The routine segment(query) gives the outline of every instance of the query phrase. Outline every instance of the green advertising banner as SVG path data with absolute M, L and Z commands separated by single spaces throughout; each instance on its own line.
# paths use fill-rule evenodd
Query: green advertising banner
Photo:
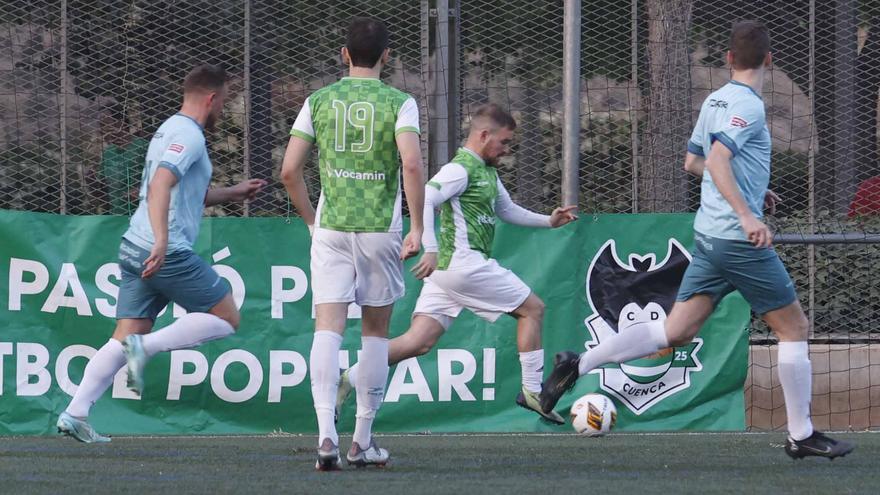
M 267 218 L 205 218 L 196 250 L 229 282 L 242 314 L 240 329 L 232 337 L 196 348 L 160 354 L 148 363 L 145 394 L 139 399 L 126 390 L 124 373 L 118 373 L 111 389 L 93 407 L 90 420 L 99 432 L 109 434 L 218 434 L 316 431 L 307 370 L 313 327 L 309 272 L 309 235 L 299 219 Z M 112 334 L 120 274 L 116 259 L 120 237 L 128 222 L 124 217 L 75 217 L 0 210 L 0 419 L 0 434 L 45 434 L 54 432 L 54 422 L 77 387 L 88 359 Z M 692 215 L 584 215 L 577 223 L 555 230 L 499 225 L 493 253 L 500 263 L 516 272 L 546 303 L 544 343 L 548 371 L 555 352 L 567 349 L 581 351 L 638 321 L 665 318 L 687 260 L 692 240 Z M 378 432 L 569 431 L 542 422 L 537 415 L 514 405 L 521 383 L 513 317 L 504 317 L 492 325 L 465 310 L 430 354 L 400 363 L 391 370 L 385 401 L 374 428 Z M 744 430 L 743 386 L 746 373 L 748 307 L 737 292 L 724 300 L 694 343 L 626 364 L 604 368 L 581 378 L 575 390 L 560 401 L 560 411 L 584 393 L 596 391 L 612 397 L 618 408 L 618 430 Z M 391 336 L 406 331 L 421 284 L 407 273 L 407 295 L 394 308 Z M 344 367 L 357 361 L 359 308 L 353 306 L 340 360 Z M 354 398 L 343 410 L 339 425 L 341 433 L 354 429 Z M 184 312 L 171 304 L 155 323 L 160 329 Z

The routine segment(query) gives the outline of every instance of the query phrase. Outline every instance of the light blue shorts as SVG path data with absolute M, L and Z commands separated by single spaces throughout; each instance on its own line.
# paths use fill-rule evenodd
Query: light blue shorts
M 230 290 L 228 282 L 221 277 L 203 260 L 191 251 L 180 251 L 167 254 L 164 263 L 158 272 L 147 279 L 142 278 L 143 263 L 149 256 L 149 252 L 123 238 L 119 251 L 119 261 L 122 277 L 119 293 L 116 315 L 116 319 L 131 318 L 137 319 L 144 318 L 155 320 L 158 314 L 170 301 L 178 304 L 189 312 L 207 312 L 223 299 Z
M 737 289 L 748 302 L 756 314 L 763 314 L 788 305 L 797 300 L 796 292 L 792 281 L 782 262 L 773 248 L 758 248 L 746 241 L 722 239 L 695 233 L 695 245 L 692 259 L 680 284 L 677 301 L 685 301 L 698 294 L 710 295 L 715 305 L 726 295 Z

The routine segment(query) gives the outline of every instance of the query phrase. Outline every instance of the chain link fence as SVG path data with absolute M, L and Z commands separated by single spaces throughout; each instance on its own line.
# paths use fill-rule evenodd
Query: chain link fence
M 180 83 L 189 69 L 202 62 L 223 65 L 231 75 L 230 92 L 223 118 L 208 140 L 215 171 L 214 185 L 229 185 L 251 176 L 270 180 L 270 192 L 246 206 L 234 205 L 210 208 L 208 215 L 289 214 L 288 200 L 276 177 L 291 125 L 308 94 L 345 74 L 339 51 L 344 44 L 344 29 L 353 15 L 368 15 L 384 19 L 391 29 L 394 58 L 384 75 L 387 82 L 416 96 L 427 116 L 422 64 L 427 5 L 405 0 L 330 2 L 215 1 L 165 2 L 72 1 L 4 2 L 0 20 L 0 123 L 0 171 L 4 188 L 0 208 L 74 214 L 131 214 L 137 204 L 137 194 L 146 146 L 153 130 L 180 107 Z M 309 177 L 313 192 L 317 193 L 317 173 Z
M 545 213 L 561 203 L 563 86 L 563 0 L 491 2 L 487 0 L 211 1 L 32 0 L 0 3 L 0 208 L 71 214 L 130 214 L 134 210 L 147 139 L 161 122 L 180 107 L 180 82 L 189 68 L 200 63 L 222 64 L 232 76 L 230 97 L 221 123 L 208 139 L 215 170 L 214 185 L 230 185 L 250 176 L 269 180 L 270 191 L 249 204 L 211 207 L 208 215 L 294 215 L 277 176 L 291 125 L 308 94 L 345 74 L 339 53 L 348 19 L 359 14 L 384 19 L 392 34 L 392 62 L 383 75 L 387 82 L 413 95 L 421 107 L 423 149 L 430 174 L 452 157 L 477 106 L 491 100 L 509 108 L 519 123 L 517 145 L 498 170 L 516 202 Z M 582 0 L 579 162 L 580 210 L 589 213 L 693 212 L 699 203 L 699 180 L 681 169 L 685 145 L 703 99 L 730 79 L 725 57 L 728 32 L 735 19 L 761 19 L 771 31 L 773 63 L 764 83 L 763 95 L 773 142 L 773 188 L 784 200 L 769 222 L 788 242 L 777 249 L 792 274 L 811 322 L 812 341 L 868 349 L 867 361 L 849 361 L 847 369 L 875 373 L 880 360 L 869 345 L 877 341 L 880 291 L 873 274 L 880 261 L 878 244 L 865 242 L 880 226 L 880 162 L 878 158 L 878 91 L 880 87 L 880 2 L 864 0 L 803 1 L 633 0 Z M 751 382 L 768 393 L 769 400 L 752 406 L 779 412 L 778 384 Z M 827 385 L 868 394 L 869 405 L 880 392 L 874 382 Z M 774 338 L 757 318 L 752 329 L 753 342 L 771 344 Z M 317 196 L 317 170 L 306 168 L 310 191 Z M 862 411 L 848 394 L 848 411 Z M 753 357 L 753 368 L 774 365 Z M 847 243 L 823 244 L 846 237 Z

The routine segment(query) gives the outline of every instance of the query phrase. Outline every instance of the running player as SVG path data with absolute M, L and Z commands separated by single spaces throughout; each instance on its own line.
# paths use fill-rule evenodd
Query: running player
M 651 354 L 661 349 L 686 345 L 692 340 L 722 298 L 734 290 L 739 290 L 755 312 L 761 315 L 778 339 L 778 372 L 785 400 L 789 434 L 784 450 L 790 457 L 821 456 L 831 458 L 845 455 L 855 448 L 849 442 L 835 440 L 813 429 L 810 416 L 811 382 L 812 373 L 807 338 L 809 323 L 799 303 L 792 281 L 772 245 L 772 233 L 762 221 L 762 206 L 773 207 L 777 198 L 768 188 L 770 175 L 771 141 L 761 94 L 765 73 L 771 62 L 769 32 L 761 23 L 744 20 L 733 26 L 726 60 L 732 69 L 731 81 L 710 95 L 703 103 L 695 128 L 687 145 L 685 169 L 702 177 L 701 205 L 695 219 L 695 246 L 692 260 L 683 277 L 676 303 L 665 321 L 637 324 L 580 355 L 570 352 L 557 354 L 555 368 L 545 383 L 541 398 L 543 411 L 551 411 L 563 393 L 573 386 L 577 378 L 606 363 L 620 363 Z
M 119 246 L 119 262 L 122 276 L 116 312 L 117 324 L 111 339 L 97 351 L 86 366 L 82 381 L 68 406 L 57 421 L 58 431 L 83 442 L 109 442 L 110 438 L 96 433 L 87 420 L 91 407 L 110 385 L 114 375 L 128 362 L 128 386 L 140 396 L 143 388 L 143 368 L 148 359 L 158 352 L 191 347 L 232 334 L 239 324 L 239 313 L 228 286 L 210 266 L 191 250 L 197 237 L 204 207 L 230 201 L 242 201 L 252 198 L 265 185 L 265 181 L 253 179 L 228 188 L 209 188 L 213 168 L 206 147 L 204 131 L 211 130 L 221 114 L 227 90 L 225 69 L 205 64 L 192 70 L 184 79 L 182 108 L 159 127 L 149 144 L 137 208 Z M 156 316 L 170 301 L 181 306 L 189 312 L 158 332 L 151 333 Z

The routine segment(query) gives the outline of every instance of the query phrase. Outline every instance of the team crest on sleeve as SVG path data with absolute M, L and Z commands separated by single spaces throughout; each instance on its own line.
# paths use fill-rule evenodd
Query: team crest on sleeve
M 744 128 L 748 126 L 749 124 L 745 119 L 739 116 L 733 116 L 731 119 L 730 124 L 731 126 L 736 127 Z
M 638 255 L 630 254 L 625 264 L 618 257 L 614 240 L 607 241 L 594 257 L 587 272 L 586 289 L 588 302 L 593 313 L 585 321 L 591 339 L 584 343 L 588 350 L 618 333 L 632 331 L 634 324 L 665 320 L 675 301 L 679 286 L 690 260 L 690 255 L 676 239 L 669 239 L 666 258 L 658 263 L 655 254 Z M 663 349 L 651 355 L 621 364 L 610 364 L 590 372 L 600 375 L 600 387 L 615 396 L 635 414 L 639 415 L 664 399 L 690 386 L 690 373 L 703 369 L 697 355 L 703 340 L 696 338 L 689 344 L 682 347 Z

